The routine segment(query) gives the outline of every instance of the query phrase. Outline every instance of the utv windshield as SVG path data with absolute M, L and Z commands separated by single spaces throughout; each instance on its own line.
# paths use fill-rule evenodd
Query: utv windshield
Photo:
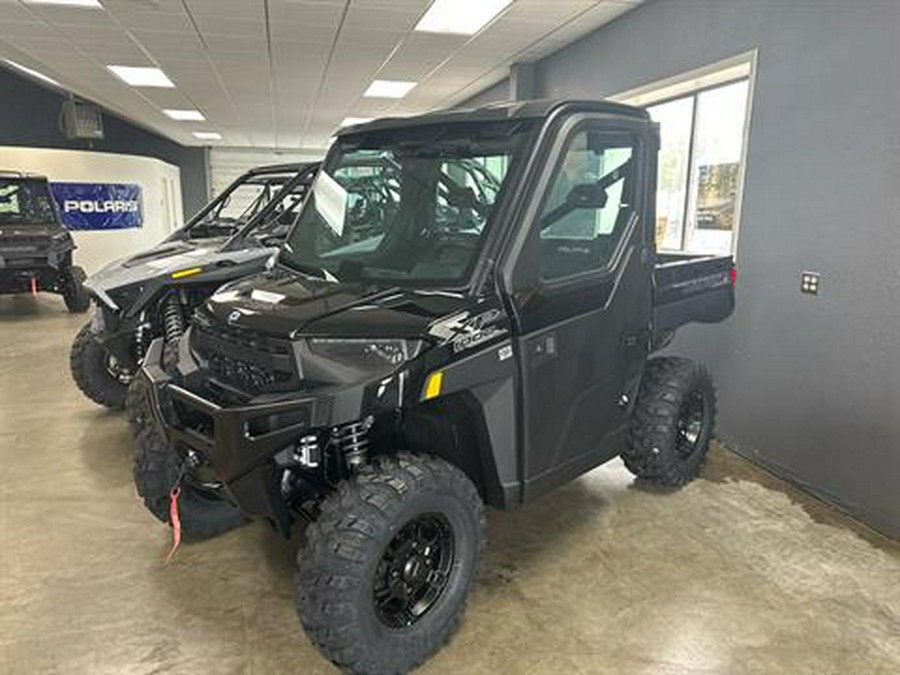
M 48 184 L 45 180 L 24 178 L 0 177 L 0 226 L 48 225 L 57 222 L 54 204 L 50 193 Z
M 350 135 L 338 141 L 316 179 L 297 222 L 279 256 L 281 263 L 305 273 L 337 281 L 364 281 L 387 284 L 458 285 L 468 279 L 493 220 L 530 129 L 528 122 L 477 124 L 458 123 L 439 127 L 415 127 Z

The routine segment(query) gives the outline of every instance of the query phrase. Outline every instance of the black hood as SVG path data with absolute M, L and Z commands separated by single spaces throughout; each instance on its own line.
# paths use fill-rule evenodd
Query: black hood
M 414 338 L 442 337 L 431 329 L 441 320 L 457 315 L 470 307 L 474 302 L 464 294 L 397 288 L 374 287 L 368 284 L 338 283 L 285 273 L 279 269 L 243 279 L 220 290 L 200 310 L 201 315 L 215 322 L 278 337 L 292 338 L 300 334 L 311 336 L 344 337 Z

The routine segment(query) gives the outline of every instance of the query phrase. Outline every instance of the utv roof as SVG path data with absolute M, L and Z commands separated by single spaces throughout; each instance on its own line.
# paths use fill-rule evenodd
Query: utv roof
M 40 174 L 11 170 L 6 170 L 0 169 L 0 178 L 32 179 L 43 180 L 47 180 L 47 176 Z
M 485 122 L 520 119 L 545 119 L 558 112 L 590 112 L 649 120 L 649 115 L 644 109 L 613 102 L 600 100 L 576 100 L 536 99 L 525 101 L 497 103 L 481 107 L 444 110 L 411 117 L 391 117 L 378 119 L 368 123 L 345 127 L 338 132 L 338 136 L 361 132 L 418 125 L 466 122 Z

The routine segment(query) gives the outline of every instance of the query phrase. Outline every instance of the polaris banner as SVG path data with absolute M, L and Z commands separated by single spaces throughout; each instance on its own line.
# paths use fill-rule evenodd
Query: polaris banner
M 70 230 L 104 230 L 138 228 L 142 227 L 142 188 L 136 184 L 79 183 L 62 182 L 51 182 L 51 190 L 58 205 L 63 225 Z

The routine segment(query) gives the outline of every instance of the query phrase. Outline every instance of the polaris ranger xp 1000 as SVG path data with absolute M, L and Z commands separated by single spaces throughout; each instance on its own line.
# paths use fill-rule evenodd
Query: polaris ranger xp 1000
M 73 378 L 84 394 L 97 403 L 116 410 L 124 407 L 130 381 L 152 339 L 162 336 L 171 346 L 179 339 L 192 310 L 221 284 L 262 270 L 267 260 L 281 243 L 294 218 L 316 171 L 316 164 L 257 167 L 241 176 L 185 225 L 152 249 L 108 265 L 87 280 L 84 285 L 95 303 L 92 319 L 76 336 L 70 352 L 70 367 Z
M 286 536 L 297 521 L 309 522 L 298 562 L 296 601 L 301 624 L 326 658 L 352 673 L 405 673 L 446 642 L 458 622 L 484 543 L 484 506 L 515 508 L 619 455 L 641 480 L 679 487 L 697 476 L 713 432 L 716 398 L 705 368 L 682 358 L 651 358 L 683 323 L 723 321 L 734 309 L 732 258 L 667 256 L 657 253 L 654 238 L 658 130 L 645 111 L 612 103 L 536 101 L 378 121 L 340 131 L 273 269 L 221 288 L 197 309 L 173 364 L 163 362 L 163 340 L 154 341 L 140 371 L 152 422 L 138 434 L 134 473 L 138 491 L 151 511 L 164 522 L 177 512 L 184 534 L 211 535 L 254 517 L 267 519 Z M 344 167 L 375 156 L 394 173 L 398 203 L 359 241 L 346 214 L 353 200 L 334 177 Z
M 62 226 L 56 204 L 51 194 L 49 183 L 46 177 L 14 172 L 0 172 L 0 294 L 7 294 L 46 291 L 62 295 L 68 310 L 74 313 L 86 312 L 90 302 L 83 285 L 86 275 L 82 268 L 73 264 L 73 252 L 76 247 L 72 235 Z

